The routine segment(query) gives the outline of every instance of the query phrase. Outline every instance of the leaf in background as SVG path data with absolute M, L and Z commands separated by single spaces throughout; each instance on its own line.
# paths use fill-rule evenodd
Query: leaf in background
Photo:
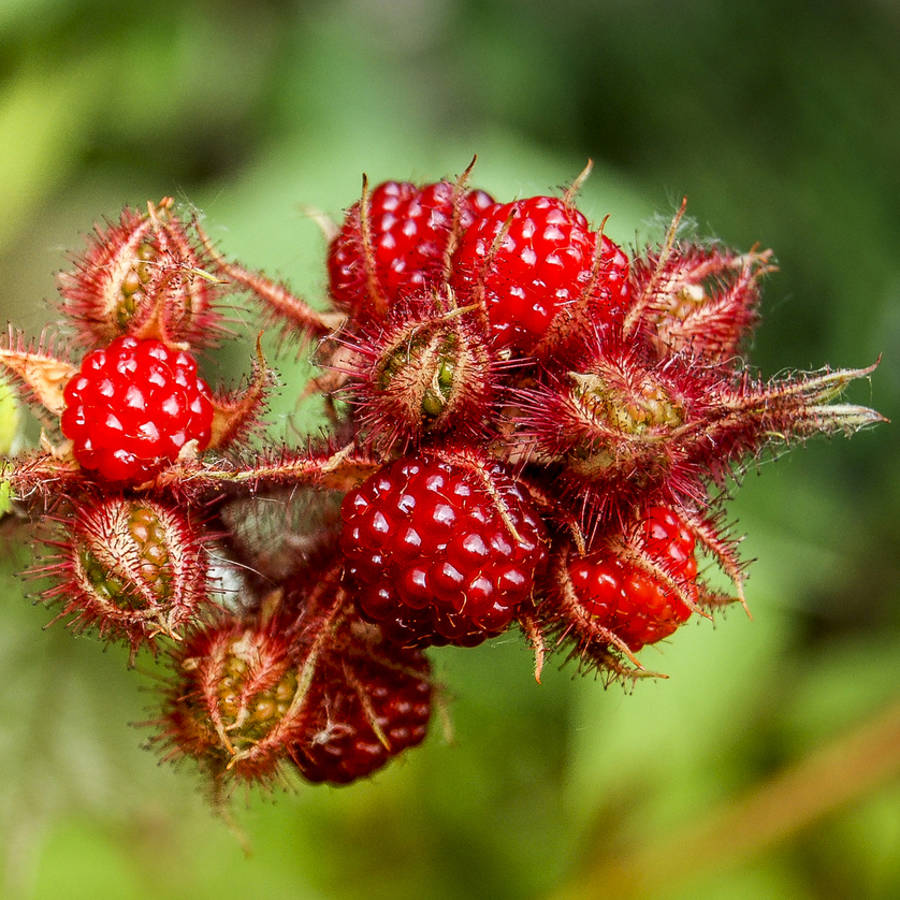
M 0 219 L 0 250 L 17 234 L 23 221 L 31 216 L 49 193 L 63 184 L 82 149 L 82 142 L 90 127 L 92 109 L 101 71 L 94 58 L 89 57 L 79 65 L 51 72 L 42 67 L 31 67 L 19 71 L 0 94 L 0 173 L 0 201 L 5 213 Z

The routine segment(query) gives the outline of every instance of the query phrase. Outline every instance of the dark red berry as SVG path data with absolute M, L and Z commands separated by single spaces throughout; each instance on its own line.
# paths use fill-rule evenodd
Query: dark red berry
M 475 644 L 506 629 L 522 604 L 530 598 L 535 574 L 546 562 L 545 527 L 522 488 L 491 463 L 481 468 L 425 456 L 402 458 L 384 468 L 346 496 L 342 508 L 343 519 L 342 548 L 347 559 L 346 578 L 365 617 L 384 625 L 390 636 L 408 643 L 436 643 Z
M 61 420 L 62 431 L 73 443 L 73 453 L 82 467 L 97 471 L 102 478 L 115 482 L 140 482 L 177 457 L 183 446 L 196 439 L 198 449 L 203 450 L 210 441 L 213 410 L 208 386 L 197 376 L 195 360 L 189 353 L 170 349 L 158 340 L 123 337 L 85 356 L 78 373 L 71 378 L 64 391 L 65 408 Z
M 591 319 L 613 320 L 625 306 L 629 261 L 622 249 L 604 235 L 600 262 L 595 259 L 597 232 L 592 231 L 585 216 L 561 199 L 542 195 L 505 204 L 496 204 L 482 214 L 464 234 L 455 255 L 452 282 L 462 301 L 479 300 L 485 303 L 494 340 L 498 346 L 510 346 L 528 352 L 542 339 L 561 309 L 581 303 Z
M 444 257 L 454 226 L 460 231 L 469 227 L 476 217 L 494 202 L 489 195 L 479 189 L 461 193 L 455 184 L 444 181 L 419 187 L 408 182 L 388 181 L 377 186 L 368 198 L 365 221 L 361 217 L 360 202 L 349 209 L 339 233 L 331 243 L 328 258 L 331 295 L 339 306 L 355 314 L 377 312 L 384 313 L 394 300 L 405 294 L 435 285 L 439 281 L 444 265 Z
M 431 686 L 428 660 L 420 651 L 382 647 L 380 654 L 390 651 L 392 655 L 381 659 L 349 656 L 341 665 L 322 671 L 318 679 L 316 699 L 309 701 L 310 714 L 302 743 L 296 744 L 292 757 L 300 773 L 308 781 L 344 784 L 369 775 L 386 764 L 399 753 L 422 742 L 426 734 L 431 712 Z
M 638 651 L 643 645 L 659 641 L 672 633 L 691 615 L 691 610 L 666 581 L 630 560 L 604 550 L 569 560 L 568 573 L 578 601 L 584 613 L 592 617 L 595 624 L 608 629 L 625 642 L 632 651 Z M 697 596 L 696 580 L 695 538 L 675 513 L 662 507 L 655 507 L 649 510 L 643 525 L 643 544 L 641 552 L 651 564 L 665 571 L 693 602 Z

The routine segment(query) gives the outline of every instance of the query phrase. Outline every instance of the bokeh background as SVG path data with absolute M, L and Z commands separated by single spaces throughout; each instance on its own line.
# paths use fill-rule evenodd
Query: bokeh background
M 775 249 L 781 270 L 766 282 L 764 321 L 751 352 L 762 372 L 866 364 L 885 354 L 879 371 L 849 394 L 896 420 L 900 412 L 900 99 L 900 7 L 888 0 L 764 0 L 754 3 L 570 0 L 332 0 L 325 2 L 164 0 L 135 5 L 107 0 L 2 0 L 0 10 L 0 315 L 34 334 L 53 317 L 54 277 L 95 221 L 168 194 L 203 211 L 207 227 L 226 252 L 289 281 L 311 299 L 324 294 L 324 244 L 307 207 L 336 216 L 358 196 L 360 177 L 430 180 L 459 173 L 478 152 L 474 182 L 505 199 L 553 190 L 596 161 L 580 207 L 621 243 L 656 238 L 684 194 L 699 231 L 745 249 L 758 241 Z M 453 739 L 436 726 L 425 745 L 372 780 L 348 789 L 303 787 L 289 795 L 239 797 L 233 810 L 254 849 L 249 859 L 226 824 L 212 815 L 190 767 L 175 771 L 141 748 L 148 730 L 128 725 L 153 716 L 152 683 L 126 667 L 127 652 L 44 626 L 51 614 L 30 604 L 13 573 L 28 566 L 28 552 L 7 536 L 0 572 L 0 896 L 14 898 L 406 898 L 779 897 L 900 897 L 900 533 L 896 425 L 845 440 L 819 441 L 750 473 L 730 510 L 746 537 L 752 622 L 741 613 L 690 625 L 644 660 L 671 676 L 627 693 L 550 663 L 541 687 L 532 682 L 530 652 L 515 635 L 473 650 L 434 652 L 437 675 L 447 687 Z M 279 362 L 286 380 L 272 417 L 275 434 L 292 423 L 300 368 L 290 354 Z M 250 338 L 219 358 L 222 376 L 235 377 L 249 365 Z

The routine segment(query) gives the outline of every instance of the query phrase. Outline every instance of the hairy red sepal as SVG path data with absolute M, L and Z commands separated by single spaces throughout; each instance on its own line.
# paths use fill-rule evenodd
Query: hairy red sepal
M 103 345 L 125 334 L 141 338 L 155 338 L 170 346 L 206 345 L 214 343 L 219 332 L 220 316 L 215 307 L 221 295 L 221 284 L 212 273 L 211 260 L 199 240 L 174 212 L 172 198 L 165 198 L 158 204 L 148 203 L 146 213 L 125 208 L 118 223 L 97 226 L 86 253 L 76 260 L 74 269 L 59 276 L 58 283 L 63 309 L 73 320 L 84 342 L 90 346 Z
M 41 594 L 44 602 L 63 604 L 57 619 L 68 618 L 70 627 L 78 631 L 94 628 L 104 640 L 122 639 L 130 645 L 132 661 L 140 646 L 154 647 L 159 635 L 177 641 L 207 603 L 207 568 L 201 532 L 179 509 L 145 498 L 113 497 L 94 503 L 87 501 L 79 504 L 64 539 L 47 542 L 58 551 L 54 561 L 33 572 L 58 582 Z

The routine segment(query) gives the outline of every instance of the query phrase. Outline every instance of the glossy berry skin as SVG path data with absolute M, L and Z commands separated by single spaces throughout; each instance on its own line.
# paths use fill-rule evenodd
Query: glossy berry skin
M 601 551 L 584 557 L 571 559 L 568 568 L 569 576 L 581 608 L 599 625 L 612 631 L 634 651 L 669 636 L 690 616 L 691 611 L 669 586 L 632 562 Z M 672 511 L 661 507 L 654 507 L 648 511 L 643 527 L 643 552 L 653 564 L 665 570 L 685 591 L 693 602 L 697 595 L 696 580 L 695 538 Z
M 439 643 L 474 645 L 505 630 L 522 604 L 530 600 L 535 574 L 546 562 L 545 527 L 522 489 L 494 466 L 490 474 L 494 496 L 472 468 L 425 456 L 401 458 L 383 469 L 347 495 L 342 506 L 343 527 L 341 546 L 347 561 L 345 579 L 364 616 L 382 625 L 389 638 L 408 645 Z M 498 504 L 502 504 L 515 530 L 515 536 L 501 515 Z
M 394 651 L 397 658 L 388 660 L 389 665 L 361 659 L 348 658 L 343 666 L 333 666 L 331 672 L 322 671 L 303 740 L 296 745 L 290 757 L 305 780 L 318 783 L 345 784 L 370 775 L 406 749 L 418 745 L 425 738 L 431 713 L 432 689 L 428 661 L 420 651 L 406 649 Z
M 354 314 L 384 313 L 400 296 L 438 284 L 444 265 L 444 258 L 453 227 L 455 213 L 454 204 L 459 202 L 458 229 L 465 230 L 481 212 L 494 202 L 484 191 L 474 190 L 458 195 L 458 188 L 450 182 L 443 181 L 419 187 L 409 182 L 388 181 L 377 186 L 370 195 L 367 211 L 371 258 L 367 259 L 359 202 L 349 209 L 341 229 L 330 245 L 328 263 L 331 295 L 339 306 Z
M 586 304 L 580 311 L 595 321 L 611 321 L 620 315 L 626 303 L 629 262 L 624 252 L 605 235 L 599 269 L 595 261 L 597 233 L 591 230 L 585 216 L 561 199 L 542 195 L 505 204 L 496 204 L 482 214 L 463 236 L 454 258 L 452 282 L 463 304 L 484 299 L 496 347 L 513 347 L 527 353 L 542 340 L 559 312 L 569 305 Z
M 141 340 L 126 336 L 88 354 L 64 390 L 65 407 L 61 419 L 62 433 L 73 442 L 73 454 L 83 468 L 93 470 L 102 478 L 112 482 L 139 483 L 176 458 L 187 441 L 196 440 L 198 449 L 203 450 L 210 441 L 213 410 L 208 386 L 197 376 L 195 360 L 187 352 L 170 349 L 156 339 Z

